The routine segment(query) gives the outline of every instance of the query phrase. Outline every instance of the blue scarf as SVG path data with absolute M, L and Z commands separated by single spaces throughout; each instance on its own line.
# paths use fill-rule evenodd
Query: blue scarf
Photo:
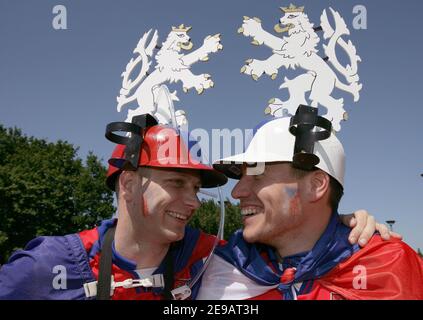
M 341 262 L 348 258 L 359 249 L 358 245 L 351 245 L 348 240 L 350 229 L 340 222 L 337 212 L 334 212 L 331 217 L 328 226 L 313 248 L 309 252 L 284 258 L 284 264 L 296 265 L 296 271 L 292 280 L 286 283 L 281 283 L 282 271 L 279 270 L 276 257 L 273 248 L 262 244 L 251 244 L 246 242 L 242 235 L 242 230 L 236 231 L 225 246 L 216 248 L 216 254 L 239 269 L 243 274 L 260 285 L 269 286 L 273 286 L 278 285 L 278 289 L 284 294 L 284 300 L 291 300 L 295 298 L 292 293 L 292 284 L 313 280 L 321 277 L 330 271 Z M 269 262 L 263 259 L 260 253 L 266 252 L 270 259 L 270 263 L 276 268 L 276 272 L 269 266 Z

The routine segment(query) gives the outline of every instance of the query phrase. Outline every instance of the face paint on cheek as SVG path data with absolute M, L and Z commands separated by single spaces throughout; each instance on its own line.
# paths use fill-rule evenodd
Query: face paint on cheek
M 292 198 L 290 202 L 291 210 L 292 213 L 296 214 L 300 212 L 300 195 L 297 193 L 294 198 Z
M 284 187 L 284 191 L 287 196 L 286 199 L 284 196 L 283 206 L 284 212 L 294 213 L 298 212 L 299 204 L 299 196 L 297 190 L 297 188 L 289 187 Z
M 146 198 L 145 198 L 143 194 L 142 199 L 143 197 L 142 206 L 143 206 L 142 210 L 143 214 L 145 217 L 149 215 L 148 206 Z
M 285 188 L 285 193 L 287 194 L 289 199 L 291 199 L 295 197 L 297 193 L 297 188 L 289 187 L 285 187 L 284 190 Z
M 294 197 L 290 199 L 290 213 L 294 214 L 295 215 L 299 213 L 300 209 L 300 200 L 299 195 L 297 192 Z

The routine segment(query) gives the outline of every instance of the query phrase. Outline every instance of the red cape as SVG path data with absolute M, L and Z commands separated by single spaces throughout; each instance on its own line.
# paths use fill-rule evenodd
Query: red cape
M 400 300 L 407 300 L 414 299 L 423 300 L 423 259 L 417 255 L 415 251 L 404 242 L 396 239 L 387 241 L 383 241 L 380 236 L 375 235 L 365 247 L 355 253 L 351 258 L 340 264 L 327 275 L 317 281 L 322 285 L 329 290 L 338 294 L 346 299 L 363 300 L 377 299 Z

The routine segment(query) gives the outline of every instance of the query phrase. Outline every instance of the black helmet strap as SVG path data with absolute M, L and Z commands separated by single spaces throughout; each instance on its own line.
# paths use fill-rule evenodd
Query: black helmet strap
M 149 114 L 143 114 L 132 118 L 132 122 L 115 122 L 109 123 L 106 127 L 106 131 L 105 135 L 107 139 L 117 144 L 126 145 L 124 156 L 126 161 L 122 164 L 117 162 L 121 159 L 110 159 L 109 163 L 114 166 L 118 167 L 125 170 L 136 170 L 138 167 L 138 163 L 140 155 L 141 146 L 143 141 L 143 129 L 153 126 L 158 124 L 157 120 Z M 113 132 L 124 132 L 131 134 L 128 136 L 119 135 Z
M 293 161 L 294 167 L 305 170 L 312 170 L 320 161 L 319 157 L 314 154 L 314 146 L 315 142 L 329 138 L 332 130 L 332 125 L 330 121 L 318 115 L 318 109 L 316 108 L 304 105 L 300 105 L 297 110 L 295 115 L 291 118 L 289 130 L 296 138 L 295 141 Z M 321 128 L 319 131 L 315 130 L 316 127 Z

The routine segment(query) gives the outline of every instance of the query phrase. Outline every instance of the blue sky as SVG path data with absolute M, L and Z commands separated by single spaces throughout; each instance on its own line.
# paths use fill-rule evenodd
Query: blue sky
M 84 158 L 90 149 L 106 162 L 114 146 L 104 138 L 105 125 L 112 121 L 124 120 L 125 114 L 116 112 L 116 98 L 122 85 L 120 77 L 141 35 L 150 28 L 157 28 L 162 42 L 172 26 L 182 24 L 194 26 L 190 33 L 196 49 L 207 34 L 222 33 L 223 52 L 209 56 L 211 61 L 193 66 L 194 73 L 210 73 L 216 86 L 199 96 L 193 91 L 184 95 L 180 84 L 170 87 L 177 90 L 181 101 L 176 106 L 187 110 L 191 127 L 210 130 L 214 128 L 252 128 L 265 117 L 263 111 L 269 98 L 281 97 L 282 93 L 278 88 L 285 75 L 300 74 L 300 69 L 294 72 L 281 69 L 275 82 L 265 77 L 256 82 L 238 72 L 246 58 L 264 58 L 270 55 L 268 48 L 251 46 L 248 39 L 236 33 L 244 15 L 261 17 L 264 29 L 271 30 L 280 15 L 279 6 L 288 6 L 290 1 L 187 1 L 129 1 L 46 1 L 0 0 L 0 123 L 6 126 L 17 126 L 27 134 L 53 141 L 61 139 L 80 147 L 80 156 Z M 294 2 L 304 6 L 311 21 L 317 26 L 322 10 L 331 6 L 342 14 L 351 32 L 350 37 L 362 59 L 359 65 L 360 80 L 363 84 L 360 101 L 354 104 L 349 96 L 343 95 L 349 118 L 339 135 L 347 155 L 345 194 L 339 210 L 343 213 L 366 207 L 380 222 L 390 219 L 398 220 L 393 229 L 403 234 L 410 246 L 423 248 L 423 214 L 422 210 L 423 170 L 423 153 L 420 130 L 423 113 L 421 103 L 423 63 L 421 57 L 422 47 L 420 22 L 423 2 L 415 0 L 395 1 L 322 1 Z M 60 4 L 67 8 L 67 30 L 56 30 L 52 28 L 53 7 Z M 352 29 L 353 8 L 357 5 L 364 5 L 367 10 L 367 30 Z M 232 181 L 225 189 L 226 195 L 233 185 Z

